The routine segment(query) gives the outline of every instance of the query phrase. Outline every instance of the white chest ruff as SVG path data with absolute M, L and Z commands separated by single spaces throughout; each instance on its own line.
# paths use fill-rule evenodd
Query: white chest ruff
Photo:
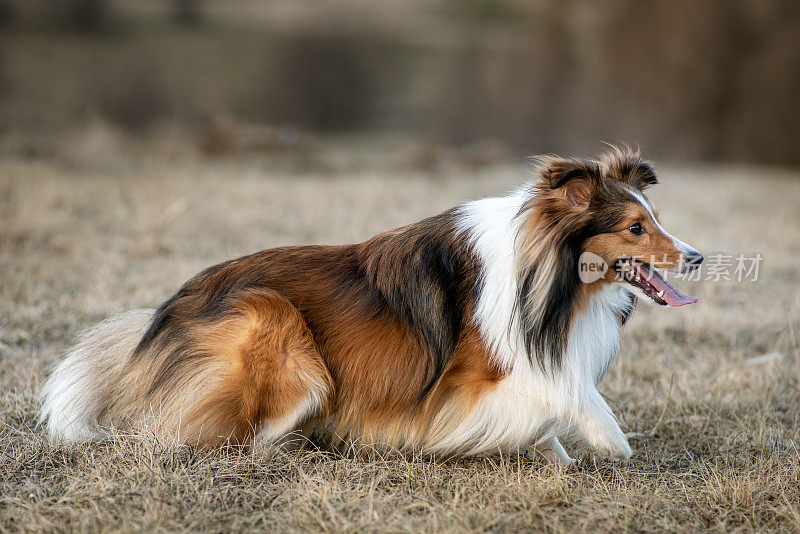
M 511 371 L 491 390 L 480 397 L 468 417 L 443 439 L 439 440 L 432 448 L 443 451 L 458 450 L 466 455 L 495 450 L 513 450 L 547 438 L 572 432 L 570 420 L 583 408 L 585 397 L 596 388 L 619 349 L 621 327 L 617 312 L 630 306 L 630 298 L 623 288 L 612 286 L 595 297 L 583 314 L 576 318 L 561 369 L 555 372 L 545 373 L 536 362 L 532 364 L 524 353 L 504 356 L 514 361 Z
M 628 312 L 632 304 L 630 291 L 617 284 L 606 287 L 592 297 L 585 310 L 574 318 L 561 368 L 547 373 L 540 368 L 535 357 L 530 361 L 524 347 L 517 320 L 514 316 L 514 300 L 517 288 L 517 274 L 515 270 L 513 236 L 516 232 L 515 216 L 525 195 L 518 193 L 506 197 L 477 201 L 463 206 L 462 231 L 470 233 L 475 249 L 483 264 L 485 283 L 476 304 L 475 321 L 485 342 L 493 349 L 497 365 L 506 372 L 505 378 L 479 398 L 469 415 L 445 436 L 430 444 L 431 449 L 472 454 L 494 450 L 512 450 L 552 436 L 571 432 L 571 422 L 582 409 L 589 395 L 596 392 L 596 388 L 619 349 L 621 330 L 620 312 Z

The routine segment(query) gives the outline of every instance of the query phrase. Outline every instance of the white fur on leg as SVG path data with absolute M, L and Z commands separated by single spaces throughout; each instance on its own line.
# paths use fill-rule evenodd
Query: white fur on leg
M 602 455 L 617 460 L 626 460 L 630 458 L 633 452 L 624 434 L 620 428 L 610 408 L 596 389 L 593 394 L 589 395 L 577 421 L 577 428 L 585 440 Z
M 569 467 L 577 464 L 577 460 L 570 457 L 556 436 L 536 443 L 533 447 L 526 450 L 526 457 L 533 458 L 537 454 L 543 456 L 550 461 L 554 462 L 564 467 Z
M 319 410 L 322 404 L 326 388 L 320 384 L 302 401 L 289 413 L 276 420 L 266 420 L 261 422 L 254 437 L 254 448 L 263 449 L 274 446 L 281 449 L 291 449 L 296 446 L 291 443 L 296 441 L 301 444 L 308 439 L 301 430 L 300 425 L 310 415 Z

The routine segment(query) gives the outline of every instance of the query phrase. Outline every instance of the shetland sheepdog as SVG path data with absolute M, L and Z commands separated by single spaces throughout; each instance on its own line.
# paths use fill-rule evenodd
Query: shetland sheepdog
M 628 459 L 633 452 L 598 387 L 619 348 L 621 330 L 639 297 L 662 305 L 679 306 L 697 301 L 672 287 L 655 268 L 684 272 L 698 267 L 703 255 L 665 231 L 644 191 L 658 181 L 652 167 L 632 151 L 614 149 L 595 160 L 538 157 L 533 181 L 506 196 L 472 201 L 429 218 L 350 245 L 285 247 L 267 250 L 216 265 L 198 273 L 157 309 L 133 311 L 112 317 L 82 334 L 43 386 L 40 421 L 53 439 L 86 440 L 101 437 L 110 430 L 145 427 L 159 436 L 194 445 L 276 443 L 292 432 L 306 432 L 336 440 L 356 440 L 439 454 L 470 455 L 494 451 L 538 451 L 562 465 L 573 462 L 558 440 L 568 435 L 613 459 Z M 581 281 L 581 256 L 590 253 L 606 265 L 592 282 Z

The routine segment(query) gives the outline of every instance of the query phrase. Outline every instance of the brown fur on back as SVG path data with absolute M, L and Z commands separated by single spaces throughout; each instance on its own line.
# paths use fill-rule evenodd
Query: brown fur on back
M 278 361 L 288 351 L 304 356 L 294 358 L 300 367 L 311 361 L 316 368 L 313 379 L 326 384 L 325 402 L 314 415 L 327 421 L 326 428 L 335 436 L 354 434 L 401 443 L 422 431 L 437 412 L 467 383 L 462 400 L 468 405 L 477 399 L 477 389 L 490 387 L 502 376 L 489 361 L 489 353 L 469 323 L 478 281 L 473 256 L 455 240 L 451 216 L 443 215 L 381 235 L 359 245 L 291 247 L 264 251 L 214 266 L 191 279 L 159 309 L 131 359 L 131 365 L 146 365 L 154 369 L 147 396 L 152 401 L 170 397 L 187 375 L 210 359 L 220 364 L 226 377 L 217 394 L 193 411 L 191 418 L 219 428 L 218 436 L 226 431 L 224 421 L 237 421 L 229 431 L 236 439 L 246 439 L 260 422 L 281 418 L 301 400 L 306 384 L 282 375 L 290 364 Z M 299 345 L 291 351 L 281 350 L 281 342 Z

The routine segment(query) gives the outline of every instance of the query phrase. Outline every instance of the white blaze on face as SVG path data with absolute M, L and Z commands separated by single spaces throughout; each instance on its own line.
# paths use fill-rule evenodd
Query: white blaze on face
M 687 258 L 700 256 L 700 253 L 695 249 L 686 243 L 673 236 L 664 229 L 655 217 L 650 204 L 641 193 L 632 190 L 631 193 L 636 199 L 647 211 L 653 223 L 659 231 L 672 241 L 673 245 L 681 252 L 682 258 L 680 270 L 684 270 L 687 265 Z

